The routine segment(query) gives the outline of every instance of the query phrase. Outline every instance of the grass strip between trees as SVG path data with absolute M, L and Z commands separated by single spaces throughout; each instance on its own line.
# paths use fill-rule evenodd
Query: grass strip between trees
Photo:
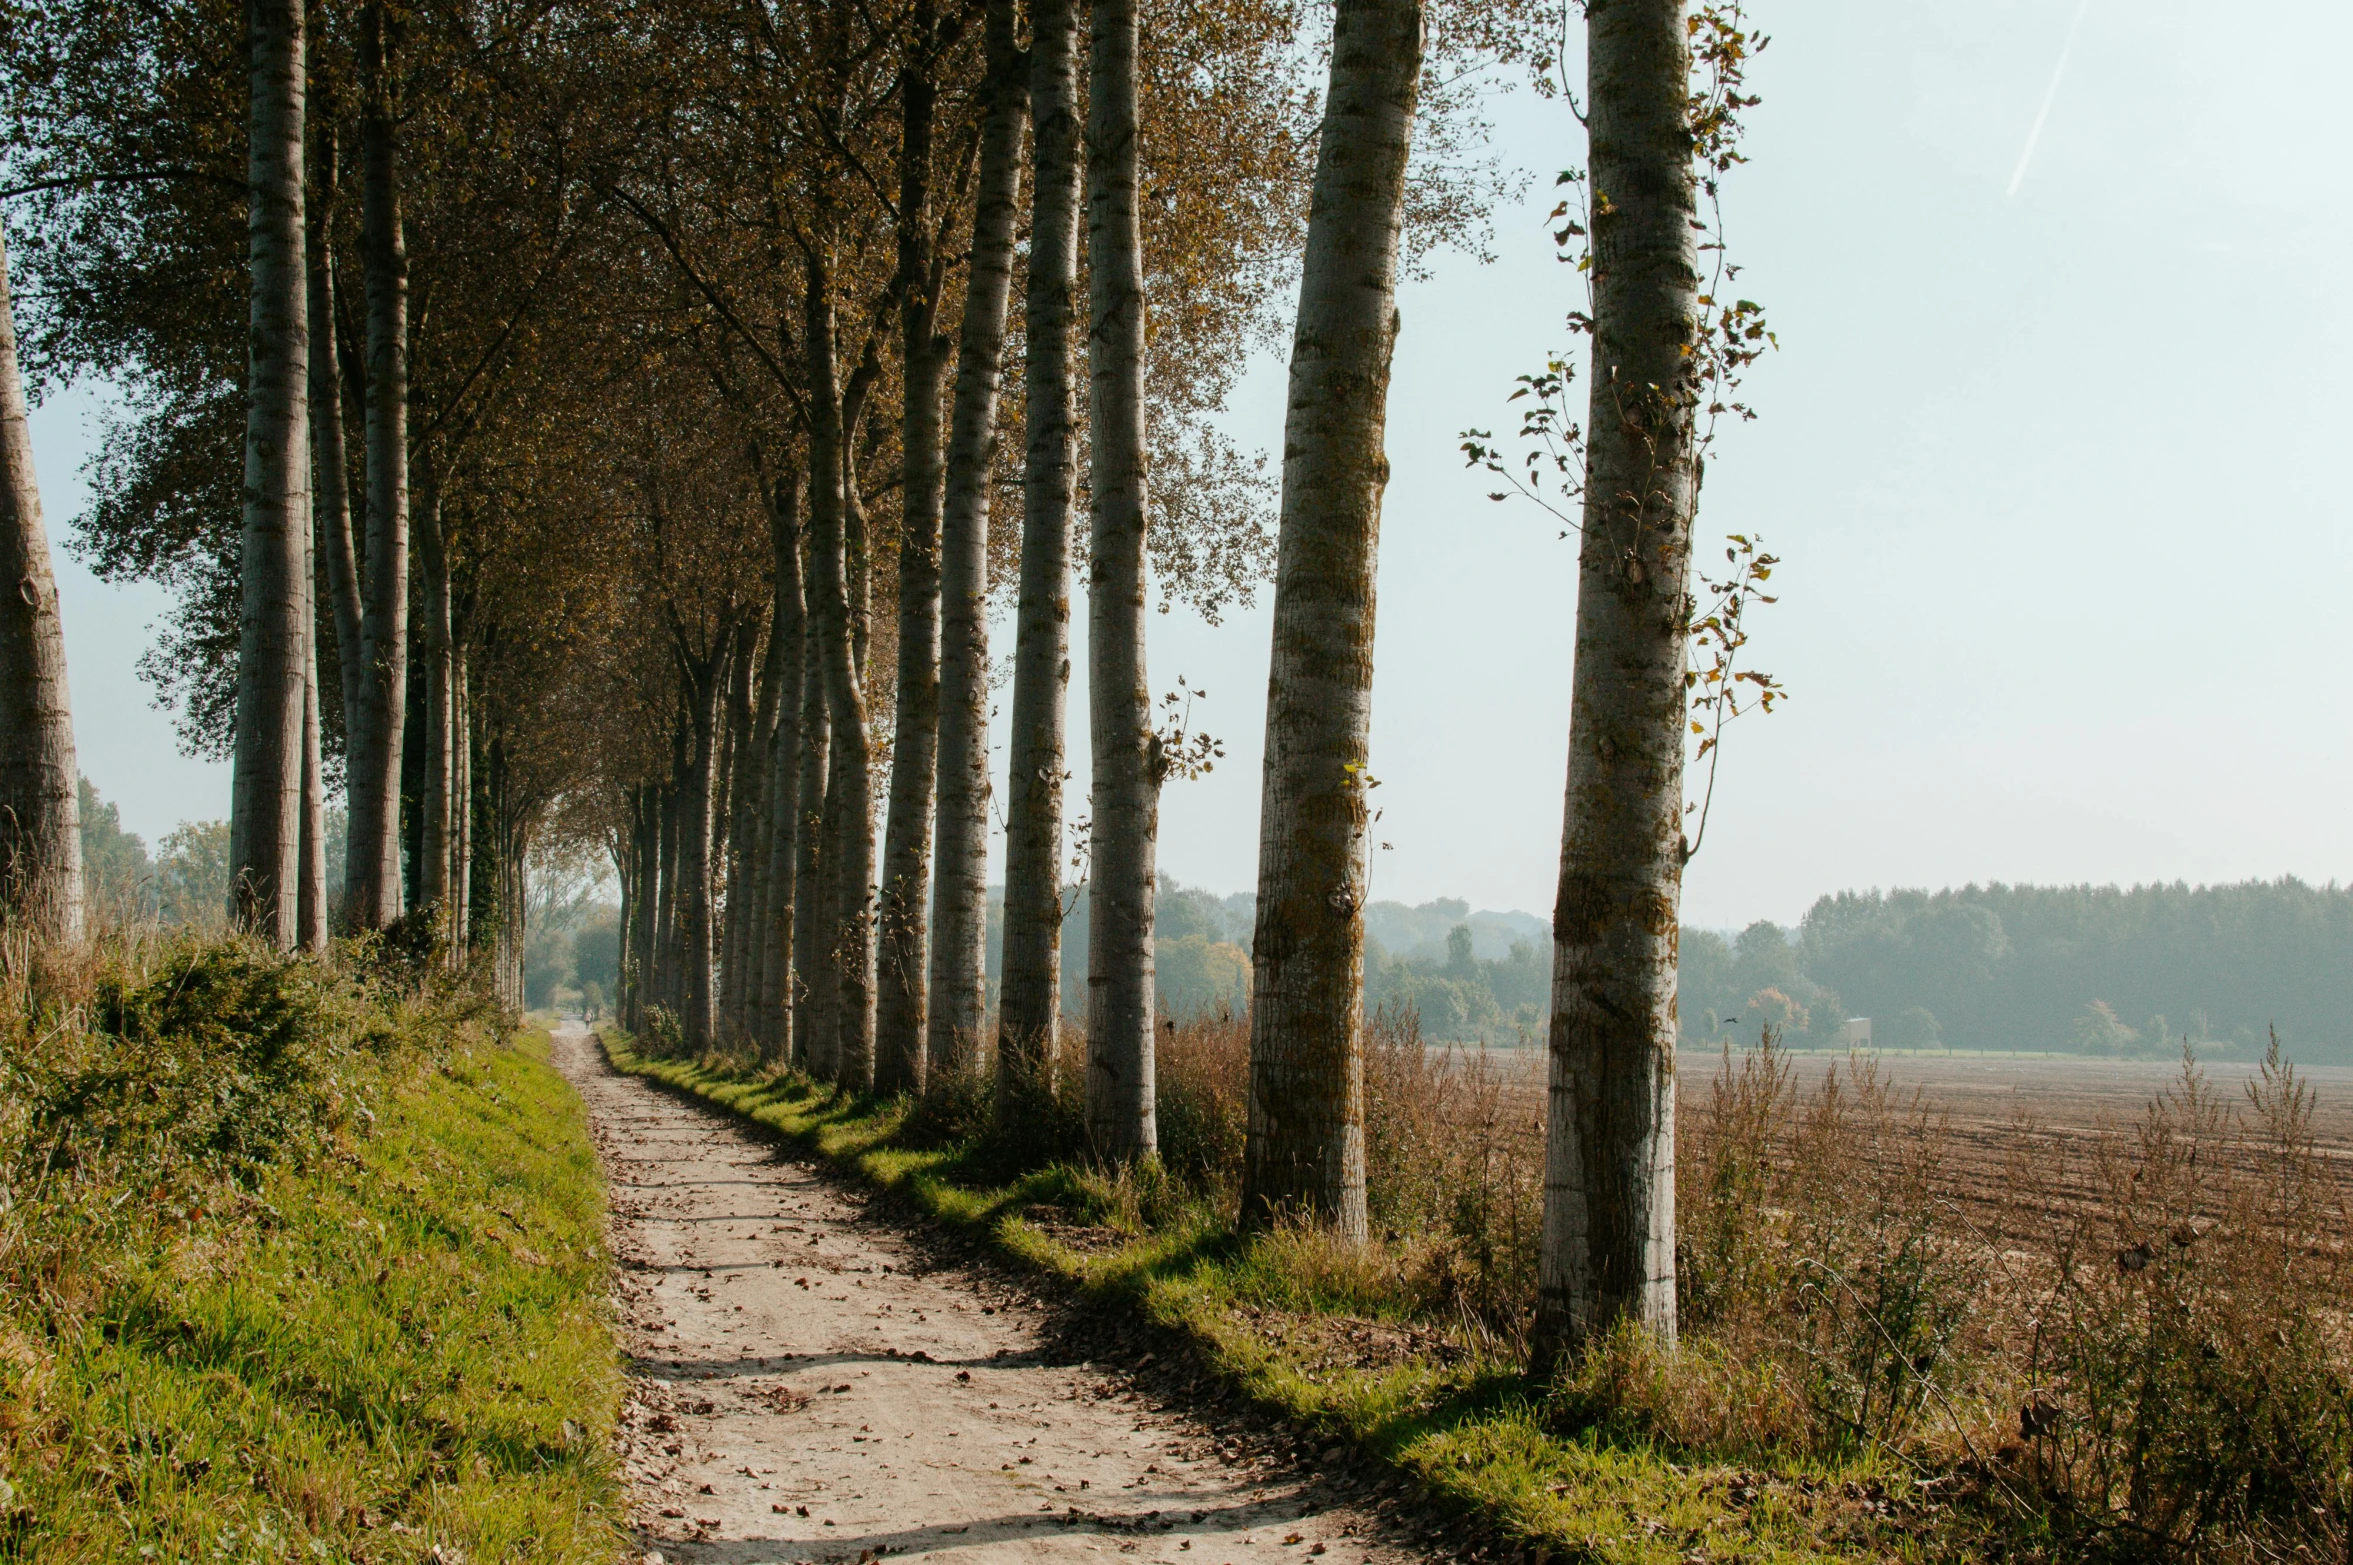
M 393 1059 L 350 1133 L 245 1185 L 216 1188 L 213 1211 L 161 1227 L 153 1245 L 109 1268 L 76 1308 L 46 1311 L 52 1334 L 17 1300 L 0 1351 L 0 1445 L 10 1463 L 0 1557 L 120 1561 L 243 1559 L 608 1561 L 620 1551 L 621 1500 L 611 1441 L 621 1381 L 607 1320 L 602 1186 L 579 1101 L 550 1065 L 544 1032 L 498 1043 L 478 1024 L 427 1057 Z
M 1007 1175 L 978 1142 L 923 1146 L 907 1100 L 880 1101 L 727 1058 L 663 1059 L 634 1051 L 627 1035 L 606 1031 L 603 1045 L 617 1068 L 707 1100 L 777 1133 L 1089 1296 L 1131 1307 L 1157 1325 L 1185 1334 L 1248 1396 L 1319 1436 L 1346 1439 L 1390 1463 L 1541 1555 L 1633 1565 L 1945 1556 L 1958 1541 L 1910 1523 L 1888 1497 L 1911 1483 L 1865 1465 L 1762 1472 L 1680 1462 L 1650 1443 L 1563 1430 L 1506 1345 L 1470 1332 L 1439 1331 L 1384 1310 L 1380 1288 L 1352 1275 L 1349 1255 L 1310 1233 L 1286 1230 L 1245 1241 L 1205 1203 L 1155 1195 L 1066 1162 Z

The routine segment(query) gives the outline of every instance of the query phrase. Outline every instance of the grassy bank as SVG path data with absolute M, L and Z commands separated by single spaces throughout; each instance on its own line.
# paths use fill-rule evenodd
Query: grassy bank
M 1210 1363 L 1254 1399 L 1320 1436 L 1343 1438 L 1377 1454 L 1535 1551 L 1569 1559 L 1666 1565 L 1702 1560 L 1777 1562 L 1950 1555 L 1959 1549 L 1959 1529 L 1930 1524 L 1911 1477 L 1868 1455 L 1758 1470 L 1588 1428 L 1565 1431 L 1556 1394 L 1525 1379 L 1516 1343 L 1483 1324 L 1453 1252 L 1389 1245 L 1352 1253 L 1299 1230 L 1243 1242 L 1221 1214 L 1222 1203 L 1169 1179 L 1117 1181 L 1068 1161 L 1020 1170 L 984 1137 L 943 1132 L 940 1106 L 870 1100 L 735 1061 L 661 1059 L 632 1051 L 628 1038 L 609 1034 L 605 1046 L 618 1067 L 700 1096 L 780 1133 L 1080 1290 L 1125 1304 L 1196 1341 Z
M 603 1318 L 602 1192 L 579 1103 L 548 1063 L 544 1034 L 510 1037 L 499 1016 L 460 993 L 340 973 L 229 943 L 192 944 L 114 956 L 83 977 L 16 982 L 0 1030 L 0 1063 L 12 1089 L 0 1135 L 10 1198 L 0 1237 L 0 1462 L 6 1463 L 0 1556 L 50 1560 L 611 1560 L 620 1549 L 618 1487 L 609 1451 L 620 1378 Z

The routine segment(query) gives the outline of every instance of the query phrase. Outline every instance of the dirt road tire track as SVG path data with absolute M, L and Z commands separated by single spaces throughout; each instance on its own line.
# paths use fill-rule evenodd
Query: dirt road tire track
M 555 1060 L 585 1100 L 611 1192 L 618 1322 L 629 1380 L 620 1443 L 640 1550 L 682 1562 L 851 1561 L 927 1557 L 960 1562 L 1132 1560 L 1138 1565 L 1398 1565 L 1461 1552 L 1416 1546 L 1416 1491 L 1333 1450 L 1302 1464 L 1260 1420 L 1180 1406 L 1105 1351 L 1117 1332 L 1063 1302 L 1041 1298 L 1018 1277 L 871 1209 L 870 1197 L 736 1120 L 613 1070 L 586 1031 L 574 1022 L 555 1033 Z

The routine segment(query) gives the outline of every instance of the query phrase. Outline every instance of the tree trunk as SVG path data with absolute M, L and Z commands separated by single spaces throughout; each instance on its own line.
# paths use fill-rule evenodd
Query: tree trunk
M 730 634 L 723 630 L 705 654 L 692 657 L 682 643 L 678 651 L 691 729 L 678 818 L 678 918 L 681 929 L 681 1025 L 688 1052 L 699 1052 L 716 1045 L 713 984 L 714 950 L 712 862 L 724 697 L 732 647 Z
M 1264 770 L 1243 1218 L 1255 1226 L 1292 1211 L 1331 1225 L 1351 1241 L 1366 1236 L 1361 1022 L 1369 729 L 1378 523 L 1388 468 L 1384 452 L 1385 404 L 1397 322 L 1394 294 L 1405 177 L 1422 56 L 1422 9 L 1414 0 L 1340 0 L 1335 13 L 1330 83 L 1316 166 L 1289 383 Z
M 759 798 L 763 759 L 755 721 L 753 642 L 738 638 L 727 692 L 725 910 L 721 950 L 721 983 L 716 1035 L 730 1046 L 747 1039 L 744 1003 L 748 942 L 754 894 L 752 855 L 757 846 L 754 802 Z
M 1128 1163 L 1156 1154 L 1153 926 L 1161 755 L 1154 733 L 1145 659 L 1147 486 L 1144 391 L 1145 299 L 1138 219 L 1137 20 L 1134 0 L 1092 0 L 1087 155 L 1090 306 L 1090 727 L 1093 795 L 1089 921 L 1087 1125 L 1097 1156 Z
M 948 452 L 942 531 L 942 634 L 934 903 L 929 981 L 928 1056 L 935 1068 L 960 1074 L 977 1066 L 986 1018 L 986 888 L 988 849 L 988 507 L 1017 216 L 1022 144 L 1027 114 L 1023 56 L 1016 41 L 1015 0 L 990 0 L 987 17 L 988 103 L 983 126 L 972 243 Z
M 325 802 L 317 645 L 318 641 L 317 564 L 313 528 L 303 528 L 302 596 L 304 633 L 301 660 L 304 685 L 302 788 L 299 846 L 298 946 L 305 951 L 324 952 L 329 937 L 325 851 Z M 331 335 L 331 330 L 323 325 L 319 335 Z
M 400 844 L 401 786 L 406 728 L 408 604 L 407 267 L 398 189 L 398 133 L 391 100 L 388 27 L 383 5 L 371 2 L 361 12 L 359 60 L 361 89 L 362 269 L 366 309 L 366 554 L 361 615 L 358 700 L 348 715 L 346 919 L 354 929 L 380 929 L 399 917 L 403 905 Z
M 775 633 L 776 614 L 773 597 L 766 616 L 766 630 L 751 730 L 745 739 L 754 752 L 747 760 L 749 787 L 742 792 L 743 808 L 737 819 L 742 833 L 737 870 L 743 881 L 743 916 L 740 926 L 738 959 L 742 967 L 737 988 L 735 1025 L 739 1035 L 765 1057 L 769 1046 L 768 1014 L 763 1005 L 767 949 L 768 905 L 773 889 L 769 874 L 774 791 L 772 771 L 775 731 L 781 704 L 782 648 Z
M 312 178 L 319 197 L 308 212 L 308 318 L 315 328 L 309 332 L 308 398 L 311 438 L 314 548 L 322 549 L 336 639 L 348 755 L 362 703 L 364 650 L 362 640 L 360 587 L 350 508 L 349 474 L 342 405 L 342 367 L 336 324 L 336 277 L 331 238 L 337 195 L 337 137 L 333 125 L 323 126 Z
M 1675 1331 L 1674 1061 L 1685 745 L 1686 592 L 1696 491 L 1694 412 L 1698 396 L 1697 192 L 1687 111 L 1690 60 L 1679 0 L 1594 0 L 1588 9 L 1590 175 L 1593 183 L 1594 335 L 1564 835 L 1555 914 L 1547 1162 L 1533 1359 L 1547 1367 L 1627 1319 L 1672 1341 Z
M 811 715 L 803 694 L 807 686 L 806 632 L 800 565 L 801 534 L 797 482 L 789 476 L 769 486 L 768 497 L 775 565 L 772 635 L 777 648 L 777 719 L 771 743 L 767 886 L 760 1007 L 765 1017 L 763 1058 L 775 1065 L 793 1060 L 795 1005 L 798 995 L 795 960 L 800 849 L 809 829 L 801 798 Z
M 681 800 L 690 763 L 689 723 L 682 717 L 674 734 L 674 752 L 670 778 L 661 794 L 659 899 L 656 911 L 656 936 L 653 969 L 653 996 L 675 1023 L 680 1013 L 679 915 L 681 906 L 679 890 L 681 863 Z
M 303 8 L 292 0 L 247 0 L 249 97 L 248 216 L 250 287 L 241 565 L 242 595 L 231 813 L 230 913 L 234 921 L 285 947 L 298 939 L 305 702 L 303 610 L 309 599 L 300 576 L 308 553 L 307 318 L 303 211 L 305 49 Z
M 629 889 L 626 964 L 621 975 L 620 1024 L 634 1034 L 644 1030 L 655 944 L 655 909 L 660 877 L 660 829 L 656 785 L 645 784 L 630 790 L 627 848 L 633 863 Z
M 831 904 L 826 897 L 827 845 L 823 829 L 828 810 L 827 787 L 830 774 L 831 728 L 827 706 L 823 648 L 813 603 L 804 612 L 804 678 L 800 775 L 797 781 L 795 899 L 792 976 L 788 997 L 793 1006 L 793 1046 L 801 1068 L 821 1078 L 830 1074 L 839 1027 L 820 1025 L 830 1020 L 827 949 Z
M 417 504 L 415 515 L 423 604 L 425 712 L 420 817 L 417 901 L 419 908 L 444 924 L 444 938 L 454 942 L 457 937 L 452 866 L 454 659 L 450 566 L 442 530 L 437 480 L 428 443 L 416 453 Z
M 474 794 L 472 688 L 462 629 L 453 624 L 449 677 L 450 720 L 448 733 L 450 790 L 449 805 L 451 920 L 453 965 L 462 966 L 471 950 L 476 930 L 473 876 L 474 830 Z
M 894 740 L 877 919 L 875 1085 L 883 1093 L 920 1091 L 925 1082 L 926 930 L 940 710 L 940 535 L 943 501 L 942 400 L 951 344 L 935 332 L 938 312 L 931 242 L 930 168 L 936 87 L 933 77 L 938 28 L 933 6 L 920 0 L 908 26 L 911 61 L 901 72 L 902 140 L 897 234 L 904 381 L 902 431 L 902 520 L 898 570 L 898 631 Z
M 1027 366 L 1027 452 L 1010 748 L 1006 872 L 999 1021 L 998 1109 L 1001 1118 L 1018 1118 L 1022 1098 L 1052 1088 L 1060 995 L 1062 795 L 1069 658 L 1069 551 L 1075 457 L 1070 358 L 1077 274 L 1077 226 L 1081 171 L 1075 122 L 1077 30 L 1072 0 L 1038 0 L 1032 11 L 1031 96 L 1036 174 L 1026 304 Z
M 60 610 L 33 463 L 28 410 L 19 364 L 4 236 L 0 236 L 0 724 L 0 918 L 26 920 L 35 931 L 64 942 L 78 942 L 85 933 L 78 808 L 78 776 Z
M 420 900 L 424 857 L 422 835 L 424 824 L 424 768 L 429 749 L 425 730 L 430 703 L 426 691 L 431 660 L 421 657 L 408 659 L 400 781 L 401 847 L 405 871 L 402 907 L 404 916 L 414 917 L 424 905 Z
M 811 489 L 810 596 L 831 728 L 823 877 L 831 898 L 817 904 L 828 917 L 823 973 L 815 982 L 828 1014 L 817 1016 L 813 1050 L 824 1052 L 832 1079 L 857 1089 L 872 1085 L 874 1022 L 871 984 L 874 858 L 871 760 L 846 555 L 846 458 L 830 275 L 823 261 L 811 260 L 808 271 L 807 330 Z

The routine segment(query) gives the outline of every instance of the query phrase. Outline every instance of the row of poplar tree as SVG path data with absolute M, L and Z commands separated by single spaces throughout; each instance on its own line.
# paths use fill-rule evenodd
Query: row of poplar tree
M 71 929 L 73 765 L 56 603 L 30 464 L 23 387 L 100 374 L 123 393 L 78 530 L 99 573 L 172 582 L 183 607 L 150 663 L 193 745 L 231 757 L 234 915 L 287 947 L 420 919 L 454 946 L 490 946 L 518 994 L 524 859 L 537 845 L 604 843 L 624 886 L 623 1018 L 886 1092 L 994 1060 L 1005 1117 L 1054 1087 L 1058 1039 L 1083 1037 L 1085 1120 L 1098 1156 L 1128 1162 L 1154 1153 L 1153 905 L 1159 792 L 1215 748 L 1155 705 L 1146 667 L 1149 580 L 1213 612 L 1272 569 L 1274 606 L 1253 972 L 1246 1220 L 1294 1212 L 1365 1234 L 1362 1031 L 1375 565 L 1398 275 L 1424 244 L 1476 230 L 1492 180 L 1469 158 L 1479 65 L 1552 62 L 1577 11 L 1586 21 L 1592 349 L 1569 792 L 1553 965 L 1553 1106 L 1539 1351 L 1554 1354 L 1624 1315 L 1673 1329 L 1673 964 L 1681 872 L 1692 525 L 1709 325 L 1697 250 L 1710 114 L 1681 0 L 1341 0 L 1322 12 L 1285 0 L 471 0 L 41 0 L 10 15 L 5 198 L 25 288 L 5 342 L 8 581 L 0 630 L 0 768 L 12 906 Z M 1083 562 L 1089 619 L 1088 998 L 1083 1027 L 1059 1017 L 1071 577 Z M 1227 387 L 1295 297 L 1279 494 L 1214 432 Z M 1002 584 L 1015 600 L 1006 776 L 991 786 L 989 601 Z M 989 811 L 1007 832 L 1001 986 L 991 1015 L 983 953 Z M 322 806 L 337 785 L 349 811 L 344 883 L 324 885 Z

